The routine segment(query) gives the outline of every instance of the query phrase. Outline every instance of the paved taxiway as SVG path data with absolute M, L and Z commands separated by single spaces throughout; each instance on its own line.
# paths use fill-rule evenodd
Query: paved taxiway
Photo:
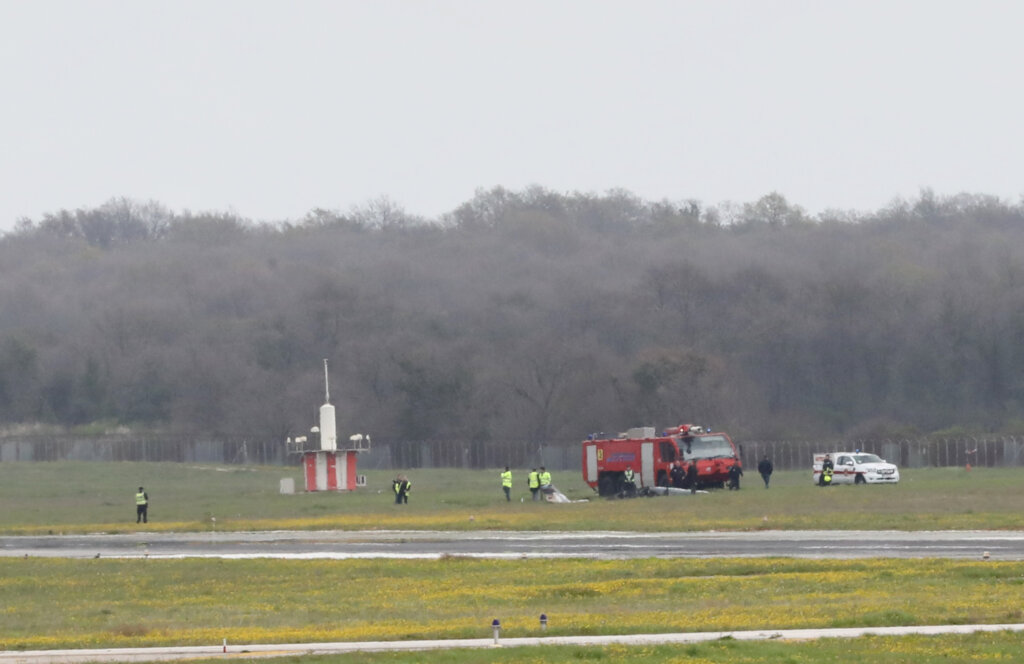
M 21 536 L 0 536 L 0 556 L 97 557 L 141 557 L 164 558 L 201 557 L 238 558 L 435 558 L 446 556 L 493 558 L 535 558 L 576 557 L 598 559 L 721 557 L 753 557 L 856 558 L 871 557 L 981 559 L 987 552 L 989 560 L 1024 560 L 1024 531 L 778 531 L 767 530 L 750 532 L 674 532 L 670 533 L 473 531 L 469 532 L 412 531 L 282 531 L 190 533 L 144 532 L 121 534 Z
M 465 639 L 374 642 L 352 642 L 205 646 L 33 651 L 0 651 L 0 664 L 83 664 L 89 662 L 148 662 L 181 659 L 245 658 L 317 655 L 383 651 L 414 651 L 465 648 L 513 647 L 531 645 L 566 645 L 597 646 L 615 644 L 637 645 L 697 643 L 726 638 L 741 640 L 803 640 L 821 638 L 854 638 L 867 635 L 896 636 L 915 634 L 929 635 L 1003 631 L 1024 632 L 1024 624 L 1004 624 L 1000 625 L 954 625 L 805 629 L 587 636 L 531 637 L 491 639 Z

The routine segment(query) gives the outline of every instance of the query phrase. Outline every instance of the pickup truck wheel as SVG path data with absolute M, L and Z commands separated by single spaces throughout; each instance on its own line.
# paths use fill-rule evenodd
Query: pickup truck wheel
M 855 484 L 864 484 L 867 482 L 866 481 L 862 474 L 857 474 L 855 477 Z

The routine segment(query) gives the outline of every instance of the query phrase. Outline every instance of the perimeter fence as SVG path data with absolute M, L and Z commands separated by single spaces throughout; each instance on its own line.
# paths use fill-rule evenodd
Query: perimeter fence
M 183 435 L 158 435 L 136 436 L 124 434 L 88 436 L 35 434 L 0 438 L 0 462 L 77 460 L 82 461 L 127 461 L 273 465 L 298 465 L 300 458 L 286 452 L 284 441 L 258 437 L 233 437 L 217 438 Z M 977 437 L 942 437 L 809 440 L 736 440 L 744 466 L 752 469 L 762 457 L 768 456 L 778 470 L 810 468 L 813 454 L 823 452 L 858 451 L 873 453 L 904 468 L 963 466 L 995 467 L 1024 465 L 1024 436 L 999 436 Z M 507 465 L 517 468 L 544 466 L 552 470 L 577 471 L 581 466 L 581 441 L 554 441 L 544 444 L 512 440 L 471 441 L 450 439 L 413 441 L 373 440 L 370 450 L 359 455 L 359 468 L 384 470 L 422 468 L 498 468 Z

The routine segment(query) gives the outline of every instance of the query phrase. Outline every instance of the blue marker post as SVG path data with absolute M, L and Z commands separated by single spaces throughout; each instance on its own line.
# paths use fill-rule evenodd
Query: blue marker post
M 500 620 L 496 618 L 492 622 L 492 626 L 494 642 L 494 646 L 499 644 L 499 635 L 501 627 Z

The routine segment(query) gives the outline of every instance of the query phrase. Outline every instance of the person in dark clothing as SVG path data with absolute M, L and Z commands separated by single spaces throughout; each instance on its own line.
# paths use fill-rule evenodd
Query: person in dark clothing
M 729 490 L 740 490 L 740 478 L 743 473 L 742 469 L 738 462 L 734 462 L 730 467 L 728 471 L 729 479 L 728 486 Z
M 773 472 L 773 464 L 766 454 L 758 465 L 758 471 L 764 480 L 765 488 L 769 487 L 770 478 Z
M 683 469 L 679 462 L 674 462 L 670 471 L 671 485 L 676 488 L 684 488 L 685 474 Z
M 135 496 L 135 499 L 137 511 L 137 523 L 148 523 L 148 495 L 142 486 L 140 486 Z
M 682 437 L 681 441 L 685 447 L 685 454 L 692 454 L 692 443 L 694 439 L 692 433 L 688 433 Z
M 697 489 L 698 477 L 697 467 L 695 461 L 691 461 L 687 469 L 684 481 L 685 487 L 690 489 L 691 493 L 696 493 Z

